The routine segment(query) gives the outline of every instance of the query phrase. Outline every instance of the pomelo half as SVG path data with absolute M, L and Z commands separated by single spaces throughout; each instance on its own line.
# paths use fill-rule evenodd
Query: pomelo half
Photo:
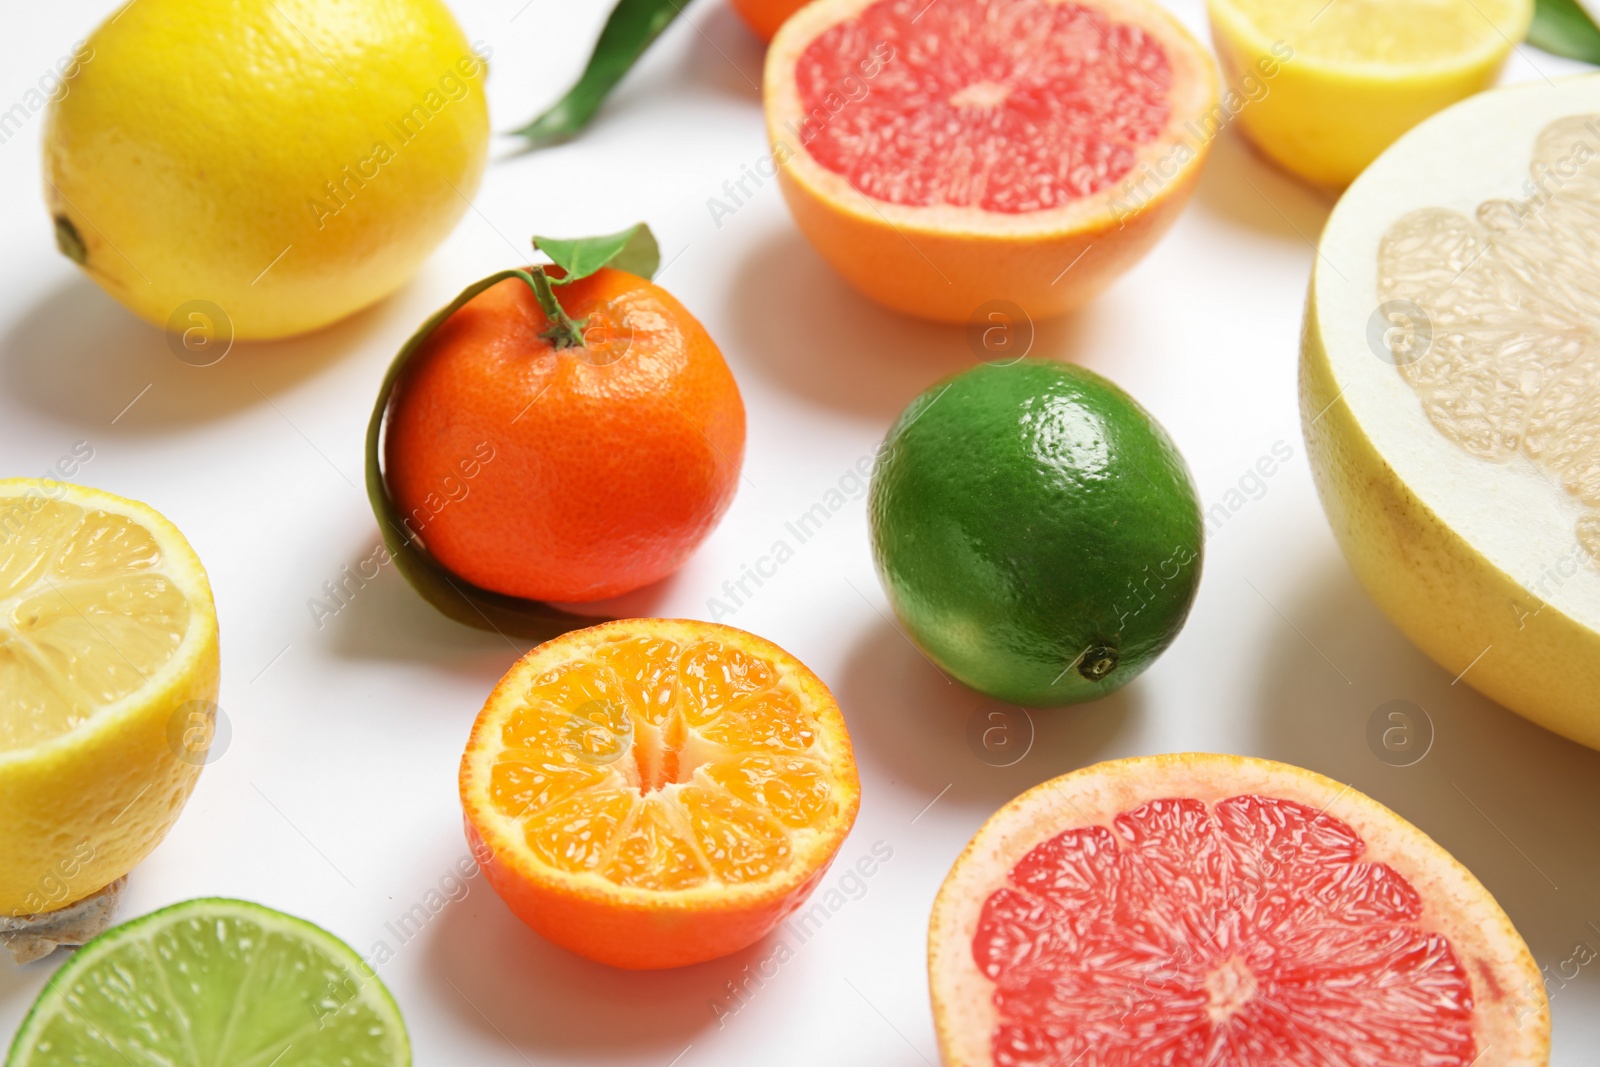
M 1288 765 L 1236 756 L 1181 754 L 1106 762 L 1048 781 L 1013 800 L 987 822 L 958 859 L 936 899 L 929 932 L 930 984 L 940 1047 L 946 1067 L 1079 1067 L 1356 1065 L 1367 1067 L 1524 1067 L 1548 1060 L 1549 1020 L 1541 972 L 1504 912 L 1476 879 L 1423 833 L 1370 798 L 1320 775 Z
M 1321 240 L 1308 303 L 1301 361 L 1301 405 L 1310 461 L 1332 527 L 1357 577 L 1400 629 L 1453 676 L 1549 729 L 1600 749 L 1600 154 L 1600 77 L 1587 76 L 1488 92 L 1443 112 L 1403 137 L 1354 183 L 1335 208 Z
M 769 135 L 782 189 L 802 232 L 849 282 L 871 298 L 911 315 L 952 322 L 966 322 L 989 301 L 1007 301 L 1035 319 L 1067 312 L 1097 293 L 1140 258 L 1173 221 L 1190 194 L 1220 123 L 1216 66 L 1185 29 L 1152 0 L 1094 0 L 1083 5 L 1032 0 L 817 0 L 785 22 L 768 51 L 764 93 Z

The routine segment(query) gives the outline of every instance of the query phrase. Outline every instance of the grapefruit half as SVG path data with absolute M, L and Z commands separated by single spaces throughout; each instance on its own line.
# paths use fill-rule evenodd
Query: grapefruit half
M 1545 727 L 1593 748 L 1600 745 L 1600 374 L 1600 75 L 1485 92 L 1435 116 L 1402 137 L 1351 186 L 1329 217 L 1311 282 L 1301 356 L 1301 409 L 1311 466 L 1334 533 L 1358 578 L 1398 627 L 1452 676 Z
M 964 323 L 990 301 L 1006 301 L 1034 318 L 1066 313 L 1097 293 L 1140 258 L 1173 221 L 1192 190 L 1220 121 L 1215 64 L 1183 27 L 1151 0 L 1096 0 L 1082 4 L 1027 0 L 817 0 L 783 23 L 767 54 L 764 93 L 768 130 L 781 186 L 801 231 L 847 280 L 866 295 L 900 311 L 931 319 Z
M 1232 755 L 1179 754 L 1106 762 L 1041 784 L 1009 803 L 986 823 L 959 858 L 936 899 L 930 927 L 930 984 L 940 1047 L 947 1067 L 1142 1067 L 1157 1064 L 1227 1067 L 1359 1064 L 1369 1067 L 1518 1067 L 1547 1063 L 1550 1025 L 1541 972 L 1506 915 L 1472 875 L 1417 828 L 1356 790 L 1298 767 Z

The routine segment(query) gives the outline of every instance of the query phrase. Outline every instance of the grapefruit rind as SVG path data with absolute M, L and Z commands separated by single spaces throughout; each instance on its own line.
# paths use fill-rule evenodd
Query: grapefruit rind
M 1439 114 L 1403 137 L 1352 185 L 1329 218 L 1308 296 L 1301 355 L 1301 413 L 1313 474 L 1335 536 L 1361 583 L 1393 622 L 1449 674 L 1547 729 L 1600 749 L 1600 721 L 1592 696 L 1600 689 L 1600 570 L 1577 554 L 1574 527 L 1584 512 L 1523 455 L 1489 463 L 1446 439 L 1429 421 L 1417 394 L 1382 349 L 1375 351 L 1368 332 L 1383 303 L 1377 274 L 1380 245 L 1391 226 L 1416 209 L 1440 207 L 1474 218 L 1481 204 L 1529 195 L 1530 161 L 1540 129 L 1573 115 L 1600 115 L 1600 74 L 1489 91 Z M 1600 155 L 1600 132 L 1590 149 Z
M 461 789 L 469 839 L 492 885 L 518 916 L 551 941 L 595 960 L 626 968 L 673 967 L 726 955 L 759 939 L 801 903 L 819 881 L 852 825 L 859 805 L 859 783 L 845 722 L 829 690 L 812 672 L 776 645 L 734 628 L 695 620 L 620 620 L 567 634 L 532 650 L 496 685 L 476 723 L 461 765 Z M 779 826 L 788 844 L 783 859 L 769 875 L 721 876 L 690 834 L 700 875 L 663 889 L 619 882 L 613 859 L 626 838 L 614 836 L 607 857 L 576 871 L 529 847 L 523 819 L 538 820 L 539 809 L 514 818 L 495 806 L 495 766 L 508 755 L 503 731 L 538 678 L 567 663 L 592 662 L 610 645 L 640 636 L 670 640 L 684 649 L 709 640 L 765 660 L 776 668 L 777 679 L 747 700 L 734 700 L 695 723 L 680 748 L 696 765 L 677 781 L 649 789 L 627 780 L 640 797 L 633 808 L 660 803 L 679 813 L 722 807 L 748 813 L 752 807 Z M 798 757 L 825 772 L 830 788 L 826 804 L 813 804 L 811 817 L 756 806 L 756 798 L 740 791 L 717 757 L 737 750 L 758 761 L 778 763 Z M 712 729 L 773 692 L 799 704 L 809 731 L 800 753 L 785 752 L 781 736 L 769 746 L 740 748 L 721 734 Z M 616 761 L 632 760 L 637 737 L 629 735 Z M 634 720 L 633 731 L 647 736 L 651 724 Z M 619 779 L 598 784 L 595 788 L 616 790 Z
M 1046 782 L 1012 800 L 986 822 L 957 860 L 937 895 L 929 927 L 929 978 L 937 1036 L 945 1067 L 991 1067 L 991 1038 L 1001 1020 L 994 1001 L 995 986 L 973 963 L 973 937 L 986 902 L 1030 850 L 1068 829 L 1109 824 L 1119 815 L 1162 798 L 1193 798 L 1209 804 L 1248 793 L 1290 801 L 1327 813 L 1353 829 L 1365 842 L 1363 861 L 1388 864 L 1414 888 L 1424 904 L 1419 927 L 1446 937 L 1471 980 L 1477 1000 L 1473 1037 L 1485 1056 L 1479 1067 L 1532 1067 L 1549 1062 L 1549 1015 L 1541 971 L 1503 910 L 1475 877 L 1420 830 L 1358 791 L 1311 771 L 1271 761 L 1230 755 L 1176 754 L 1104 762 Z
M 817 0 L 786 21 L 769 47 L 765 68 L 764 95 L 768 132 L 781 188 L 800 229 L 830 264 L 861 292 L 898 311 L 940 321 L 965 322 L 985 300 L 1011 300 L 1033 318 L 1064 314 L 1097 294 L 1143 255 L 1174 221 L 1194 189 L 1216 131 L 1209 121 L 1217 113 L 1219 85 L 1215 63 L 1186 29 L 1159 6 L 1140 0 L 1098 0 L 1092 5 L 1115 22 L 1129 22 L 1157 38 L 1171 66 L 1170 115 L 1164 135 L 1139 147 L 1131 170 L 1113 186 L 1058 208 L 1015 214 L 952 206 L 909 206 L 869 197 L 812 158 L 796 134 L 805 111 L 796 77 L 800 57 L 813 40 L 838 23 L 851 19 L 881 0 Z

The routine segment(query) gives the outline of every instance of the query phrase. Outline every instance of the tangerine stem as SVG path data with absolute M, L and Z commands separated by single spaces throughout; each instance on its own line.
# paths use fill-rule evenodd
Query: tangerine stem
M 550 325 L 539 335 L 551 342 L 557 350 L 573 347 L 583 347 L 585 343 L 583 331 L 588 319 L 574 320 L 568 315 L 555 296 L 550 280 L 542 266 L 534 265 L 529 272 L 531 286 Z

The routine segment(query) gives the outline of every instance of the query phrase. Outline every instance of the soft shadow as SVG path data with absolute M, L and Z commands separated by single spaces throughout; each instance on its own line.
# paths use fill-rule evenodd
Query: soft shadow
M 5 1006 L 5 1015 L 21 1020 L 27 1005 L 31 1004 L 45 984 L 58 968 L 71 958 L 70 950 L 58 948 L 48 956 L 24 965 L 14 964 L 8 956 L 0 953 L 0 1004 Z
M 766 45 L 738 17 L 728 4 L 720 1 L 690 9 L 681 17 L 692 22 L 691 40 L 672 79 L 674 85 L 693 85 L 756 104 L 760 103 Z
M 98 434 L 144 436 L 224 417 L 288 389 L 354 350 L 384 321 L 388 299 L 320 331 L 281 342 L 236 342 L 219 362 L 201 367 L 179 358 L 174 349 L 185 351 L 176 337 L 135 317 L 86 277 L 77 274 L 18 319 L 0 341 L 0 383 L 21 402 L 66 423 L 94 427 Z
M 797 232 L 785 229 L 758 245 L 734 273 L 729 344 L 744 366 L 817 403 L 888 421 L 935 380 L 974 365 L 980 360 L 963 326 L 932 323 L 906 317 L 875 304 L 848 286 Z M 1036 323 L 1030 355 L 1072 359 L 1081 348 L 1083 319 L 1080 313 Z
M 942 794 L 941 805 L 954 804 L 987 814 L 1033 785 L 1098 761 L 1142 714 L 1138 681 L 1096 703 L 1057 709 L 1025 709 L 986 697 L 946 677 L 889 621 L 872 627 L 856 644 L 834 689 L 846 713 L 857 758 L 881 766 L 882 775 L 931 797 Z
M 1273 599 L 1305 636 L 1285 624 L 1265 656 L 1260 698 L 1265 754 L 1319 771 L 1376 798 L 1422 828 L 1466 866 L 1496 895 L 1542 964 L 1553 974 L 1580 941 L 1600 949 L 1600 931 L 1589 924 L 1600 912 L 1600 755 L 1532 724 L 1458 683 L 1396 630 L 1363 591 L 1344 562 L 1331 552 L 1308 566 L 1303 587 Z M 1414 765 L 1399 768 L 1377 756 L 1384 746 L 1368 747 L 1369 721 L 1378 709 L 1393 700 L 1410 701 L 1424 710 L 1435 731 L 1432 748 Z M 1575 1010 L 1600 992 L 1600 967 L 1590 965 L 1577 978 L 1589 992 L 1551 990 L 1553 1011 Z
M 724 1000 L 727 981 L 739 979 L 742 968 L 770 954 L 770 946 L 762 942 L 734 955 L 699 965 L 665 971 L 626 971 L 595 963 L 553 945 L 525 926 L 483 885 L 469 898 L 444 910 L 430 935 L 425 980 L 435 984 L 435 1002 L 448 1008 L 464 1026 L 483 1031 L 489 1041 L 506 1040 L 537 1062 L 541 1054 L 559 1059 L 627 1056 L 631 1061 L 669 1063 L 715 1019 L 711 1006 Z
M 337 610 L 314 613 L 333 652 L 343 658 L 427 663 L 475 675 L 490 666 L 496 679 L 510 666 L 506 656 L 519 656 L 538 642 L 530 639 L 464 625 L 439 612 L 409 585 L 392 562 L 381 562 L 375 543 L 356 544 L 341 571 L 343 604 L 322 590 L 315 599 L 319 605 Z M 552 606 L 575 615 L 591 618 L 597 623 L 609 619 L 659 616 L 659 605 L 670 596 L 681 571 L 648 586 L 610 599 Z
M 608 619 L 659 617 L 659 606 L 670 597 L 683 572 L 681 568 L 666 577 L 639 589 L 607 599 L 574 603 L 552 602 L 555 607 L 573 614 L 593 617 L 597 622 Z
M 346 659 L 421 662 L 472 675 L 484 674 L 492 681 L 499 678 L 512 662 L 535 643 L 528 640 L 470 627 L 446 617 L 414 591 L 392 563 L 380 567 L 377 575 L 346 596 L 346 603 L 335 614 L 321 618 L 325 640 L 334 654 Z M 352 552 L 349 572 L 358 574 L 361 563 L 372 556 L 371 544 Z
M 1286 172 L 1257 152 L 1238 129 L 1231 127 L 1215 140 L 1194 199 L 1201 209 L 1227 221 L 1293 241 L 1306 241 L 1314 247 L 1338 197 L 1336 193 L 1307 184 Z

